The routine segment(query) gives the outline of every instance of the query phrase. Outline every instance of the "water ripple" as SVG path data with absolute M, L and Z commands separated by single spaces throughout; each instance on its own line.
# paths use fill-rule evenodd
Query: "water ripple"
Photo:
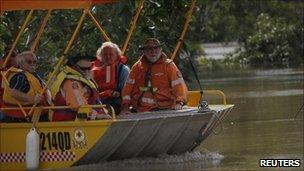
M 241 98 L 239 97 L 246 98 L 258 98 L 269 97 L 286 96 L 293 96 L 302 95 L 304 94 L 303 89 L 289 89 L 287 90 L 271 90 L 255 91 L 251 91 L 236 93 L 230 95 L 231 98 Z

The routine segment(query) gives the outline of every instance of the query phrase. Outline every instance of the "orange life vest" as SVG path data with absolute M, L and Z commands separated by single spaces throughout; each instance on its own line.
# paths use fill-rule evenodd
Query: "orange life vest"
M 114 63 L 108 66 L 102 66 L 94 65 L 93 69 L 94 79 L 97 83 L 98 85 L 99 91 L 104 91 L 110 89 L 116 89 L 117 78 L 116 77 L 116 63 Z M 96 63 L 100 62 L 98 61 L 94 62 Z
M 111 96 L 113 91 L 115 91 L 117 87 L 118 75 L 118 67 L 120 63 L 125 64 L 126 64 L 127 60 L 127 57 L 123 56 L 119 56 L 119 59 L 115 62 L 112 64 L 108 66 L 104 66 L 100 60 L 96 60 L 94 63 L 93 69 L 92 70 L 94 75 L 94 79 L 96 82 L 97 83 L 101 98 L 105 98 Z

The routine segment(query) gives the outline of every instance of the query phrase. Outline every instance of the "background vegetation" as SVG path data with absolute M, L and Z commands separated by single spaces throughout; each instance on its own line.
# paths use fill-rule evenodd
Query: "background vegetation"
M 222 69 L 236 69 L 252 67 L 296 67 L 303 64 L 303 20 L 304 3 L 299 0 L 217 0 L 198 0 L 189 30 L 186 36 L 179 56 L 184 56 L 185 52 L 189 52 L 191 58 L 196 61 L 201 70 L 212 71 Z M 166 44 L 163 48 L 169 56 L 175 47 L 183 25 L 191 0 L 146 0 L 140 18 L 126 54 L 130 60 L 130 67 L 136 60 L 139 55 L 138 46 L 148 37 L 156 37 Z M 37 52 L 40 62 L 39 69 L 41 73 L 48 73 L 64 49 L 75 28 L 82 10 L 54 10 L 41 39 Z M 130 20 L 135 13 L 139 0 L 126 0 L 119 3 L 95 6 L 92 10 L 94 14 L 100 21 L 112 41 L 122 46 L 126 38 Z M 87 17 L 81 31 L 68 56 L 84 51 L 94 54 L 99 46 L 105 41 L 91 20 Z M 28 11 L 19 11 L 17 12 L 6 12 L 1 16 L 0 33 L 0 50 L 2 55 L 6 46 L 11 45 Z M 238 42 L 241 46 L 238 52 L 232 54 L 221 60 L 212 60 L 204 58 L 204 50 L 200 44 L 207 42 Z M 17 48 L 20 51 L 29 49 L 41 19 L 47 11 L 36 11 Z M 177 57 L 176 61 L 185 73 L 190 74 L 188 61 Z

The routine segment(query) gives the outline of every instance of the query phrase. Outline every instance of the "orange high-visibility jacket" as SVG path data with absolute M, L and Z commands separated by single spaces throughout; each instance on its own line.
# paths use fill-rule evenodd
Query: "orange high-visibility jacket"
M 143 55 L 140 60 L 135 63 L 132 68 L 128 79 L 126 83 L 122 93 L 123 105 L 128 105 L 136 108 L 140 112 L 148 111 L 154 109 L 170 109 L 174 108 L 175 104 L 181 102 L 186 102 L 186 96 L 187 88 L 180 72 L 172 60 L 168 59 L 164 53 L 163 53 L 159 60 L 152 64 L 147 61 Z

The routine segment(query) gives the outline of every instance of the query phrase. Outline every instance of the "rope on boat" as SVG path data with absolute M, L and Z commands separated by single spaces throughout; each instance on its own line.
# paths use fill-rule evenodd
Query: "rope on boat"
M 218 115 L 217 116 L 217 112 L 214 110 L 209 111 L 214 114 L 216 119 L 218 120 L 218 124 L 219 123 L 221 128 L 219 132 L 217 132 L 215 131 L 216 125 L 215 126 L 211 128 L 211 130 L 215 135 L 219 135 L 223 130 L 223 127 L 222 122 Z
M 293 120 L 294 118 L 295 120 L 298 115 L 303 109 L 304 106 L 304 102 L 301 107 L 300 107 L 298 111 L 293 118 Z M 302 114 L 303 114 L 303 113 L 302 112 Z

